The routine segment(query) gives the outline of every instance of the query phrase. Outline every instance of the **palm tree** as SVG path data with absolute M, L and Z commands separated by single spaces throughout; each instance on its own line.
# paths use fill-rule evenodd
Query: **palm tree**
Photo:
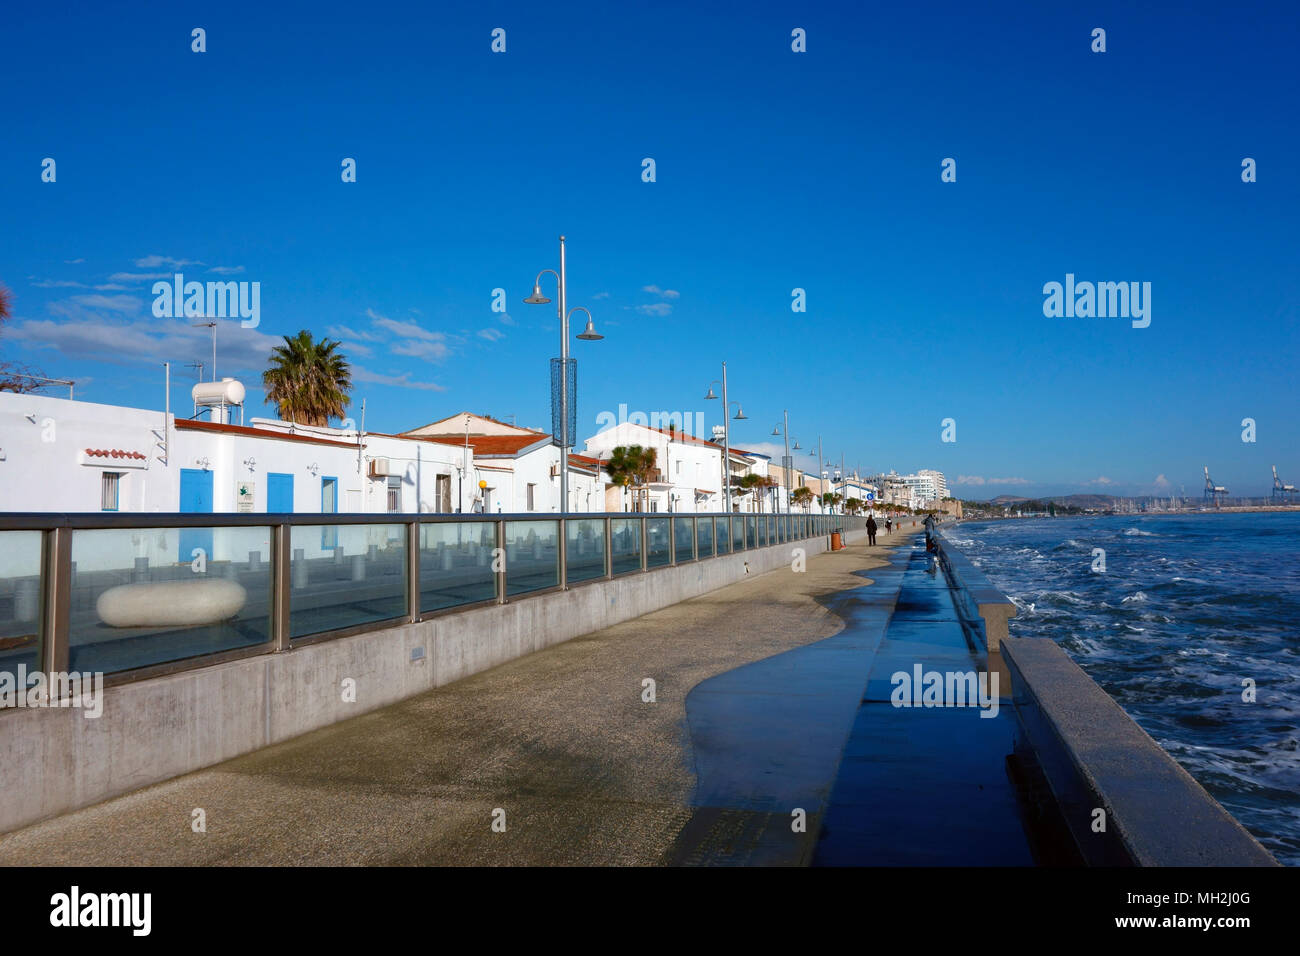
M 814 497 L 813 493 L 807 486 L 802 486 L 794 490 L 791 496 L 792 503 L 802 506 L 806 513 Z
M 637 445 L 616 446 L 605 466 L 613 484 L 626 488 L 633 486 L 638 486 L 643 505 L 633 510 L 648 510 L 648 484 L 656 471 L 657 457 L 656 449 Z
M 348 394 L 352 385 L 349 365 L 344 355 L 337 351 L 341 343 L 326 338 L 316 342 L 309 331 L 303 329 L 294 337 L 283 336 L 285 344 L 272 349 L 271 366 L 262 376 L 267 400 L 275 403 L 281 419 L 308 425 L 327 426 L 331 417 L 342 418 L 350 399 Z

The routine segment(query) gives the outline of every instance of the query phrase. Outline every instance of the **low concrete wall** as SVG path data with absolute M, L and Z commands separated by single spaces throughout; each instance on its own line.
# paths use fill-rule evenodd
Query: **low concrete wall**
M 1082 857 L 1089 865 L 1194 866 L 1277 866 L 1273 857 L 1140 727 L 1051 639 L 1011 638 L 1002 642 L 1002 653 L 1012 677 L 1014 702 L 1023 732 L 1033 750 Z M 1099 809 L 1105 813 L 1105 831 L 1096 831 Z
M 1040 767 L 1082 859 L 1089 865 L 1189 866 L 1277 865 L 1270 854 L 1053 641 L 1045 638 L 1009 638 L 1008 621 L 1017 609 L 961 551 L 939 533 L 941 566 L 954 590 L 954 598 L 968 624 L 984 638 L 989 667 L 1003 675 L 1003 694 L 1009 690 L 1019 723 L 1018 748 L 1028 749 Z M 1105 830 L 1097 831 L 1098 809 L 1105 812 Z
M 826 551 L 828 538 L 819 536 L 746 552 L 578 585 L 567 591 L 556 591 L 293 649 L 107 688 L 102 717 L 88 720 L 80 709 L 28 708 L 0 712 L 0 833 L 202 768 L 407 698 L 547 647 L 698 596 L 756 574 L 787 567 L 796 546 L 811 556 Z M 343 701 L 342 681 L 355 680 L 355 703 Z M 849 531 L 849 542 L 864 539 L 866 531 Z
M 1002 641 L 1008 637 L 1008 620 L 1016 614 L 1016 605 L 1003 595 L 975 565 L 946 539 L 942 532 L 936 532 L 940 550 L 940 562 L 946 577 L 954 589 L 954 595 L 964 616 L 976 624 L 976 628 L 984 642 L 985 650 L 991 654 L 997 653 Z

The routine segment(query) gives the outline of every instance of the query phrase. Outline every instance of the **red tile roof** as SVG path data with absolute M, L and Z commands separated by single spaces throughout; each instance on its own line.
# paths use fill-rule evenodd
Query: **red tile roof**
M 176 428 L 182 430 L 196 430 L 241 435 L 260 438 L 301 442 L 355 448 L 357 443 L 323 438 L 309 435 L 297 434 L 282 431 L 194 420 L 176 419 L 174 423 Z
M 529 433 L 522 435 L 492 436 L 470 436 L 468 443 L 477 457 L 498 455 L 503 456 L 513 456 L 518 454 L 524 449 L 548 440 L 550 436 L 543 433 Z M 466 443 L 464 436 L 422 436 L 408 435 L 403 437 L 463 448 Z

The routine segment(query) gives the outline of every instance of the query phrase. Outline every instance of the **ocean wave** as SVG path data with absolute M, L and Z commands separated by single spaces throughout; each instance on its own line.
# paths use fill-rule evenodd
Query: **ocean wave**
M 1126 604 L 1132 602 L 1144 602 L 1148 600 L 1148 596 L 1142 591 L 1138 591 L 1133 594 L 1125 597 L 1122 599 L 1121 604 Z
M 1153 537 L 1158 535 L 1154 532 L 1144 530 L 1135 528 L 1128 528 L 1123 530 L 1122 534 L 1129 536 L 1149 536 Z

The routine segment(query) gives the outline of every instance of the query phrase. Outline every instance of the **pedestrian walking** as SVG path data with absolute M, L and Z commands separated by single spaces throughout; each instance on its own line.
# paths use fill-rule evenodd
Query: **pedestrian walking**
M 887 517 L 885 523 L 887 533 L 887 537 L 888 536 L 892 535 L 892 518 Z
M 869 515 L 866 524 L 869 540 L 869 546 L 876 546 L 876 535 L 878 527 L 873 515 Z

